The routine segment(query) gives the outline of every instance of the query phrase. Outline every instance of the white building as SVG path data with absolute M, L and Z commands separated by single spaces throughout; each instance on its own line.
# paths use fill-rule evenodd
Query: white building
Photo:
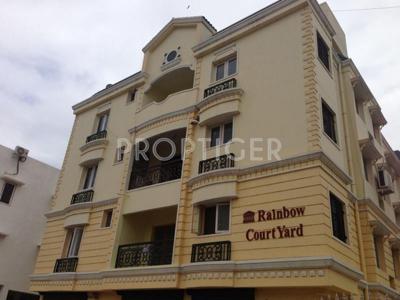
M 25 293 L 29 293 L 29 276 L 33 271 L 35 262 L 40 245 L 41 236 L 46 222 L 45 214 L 49 209 L 52 196 L 54 192 L 59 173 L 59 170 L 29 157 L 24 161 L 17 156 L 13 150 L 0 145 L 0 300 L 27 299 L 36 298 Z M 17 170 L 19 162 L 19 170 Z

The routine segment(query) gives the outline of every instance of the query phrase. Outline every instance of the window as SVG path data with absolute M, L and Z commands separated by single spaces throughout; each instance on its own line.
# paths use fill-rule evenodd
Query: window
M 89 189 L 93 187 L 94 186 L 97 170 L 98 165 L 94 165 L 90 167 L 88 167 L 85 169 L 86 175 L 85 173 L 85 178 L 83 186 L 83 190 Z
M 318 56 L 320 60 L 327 69 L 329 72 L 330 70 L 330 50 L 329 48 L 319 33 L 317 33 L 318 54 Z
M 220 203 L 215 205 L 202 207 L 201 212 L 203 216 L 202 221 L 202 234 L 206 235 L 211 234 L 220 233 L 229 231 L 230 215 L 230 203 Z
M 376 264 L 379 269 L 384 270 L 385 270 L 384 258 L 384 254 L 383 237 L 379 235 L 374 234 L 373 237 L 374 246 L 376 259 Z
M 106 130 L 108 121 L 108 117 L 109 117 L 108 113 L 104 113 L 106 114 L 99 115 L 98 120 L 97 132 L 101 132 Z
M 117 147 L 116 156 L 116 162 L 120 162 L 123 161 L 125 152 L 126 146 L 122 146 L 118 148 Z
M 344 203 L 331 193 L 330 196 L 331 215 L 332 223 L 333 235 L 340 240 L 346 243 L 347 241 L 346 231 L 345 210 Z
M 337 143 L 336 124 L 336 116 L 334 112 L 331 109 L 325 102 L 326 101 L 322 101 L 322 105 L 323 123 L 324 131 L 330 138 L 333 142 Z
M 67 246 L 66 257 L 77 257 L 78 255 L 81 242 L 83 233 L 83 227 L 76 227 L 68 229 L 67 236 Z
M 137 89 L 134 89 L 134 90 L 130 92 L 128 98 L 128 102 L 134 102 L 137 92 Z
M 233 124 L 231 120 L 230 122 L 219 125 L 211 128 L 210 131 L 210 136 L 211 140 L 210 143 L 210 147 L 214 147 L 218 145 L 226 144 L 232 140 L 233 130 Z
M 237 72 L 237 60 L 236 56 L 225 60 L 225 61 L 216 64 L 215 71 L 215 80 L 217 81 L 234 74 Z
M 113 211 L 111 210 L 106 210 L 105 212 L 104 210 L 103 217 L 101 227 L 103 228 L 107 228 L 111 227 L 112 221 L 112 217 Z
M 399 278 L 400 276 L 400 256 L 399 258 L 400 253 L 399 249 L 392 248 L 392 253 L 393 265 L 395 276 L 395 278 Z
M 367 159 L 363 157 L 363 161 L 364 173 L 366 181 L 369 181 L 369 165 L 370 165 L 368 160 Z
M 15 189 L 15 187 L 13 184 L 9 183 L 6 182 L 3 187 L 2 193 L 1 195 L 0 202 L 2 202 L 8 204 L 10 203 L 11 199 Z

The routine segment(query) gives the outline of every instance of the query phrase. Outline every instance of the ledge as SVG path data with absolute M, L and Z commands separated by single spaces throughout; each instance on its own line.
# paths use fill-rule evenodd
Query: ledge
M 74 211 L 78 211 L 84 209 L 90 209 L 98 207 L 116 204 L 118 200 L 118 198 L 112 198 L 114 199 L 102 200 L 104 201 L 89 202 L 71 205 L 62 210 L 52 211 L 45 214 L 46 218 L 52 218 L 66 215 L 68 213 Z
M 269 162 L 246 168 L 238 169 L 240 168 L 230 168 L 218 170 L 200 174 L 200 175 L 191 178 L 187 183 L 190 187 L 194 185 L 201 181 L 211 178 L 219 176 L 226 176 L 235 175 L 239 176 L 238 180 L 240 181 L 240 176 L 244 176 L 249 175 L 263 171 L 276 168 L 283 167 L 290 165 L 299 164 L 308 161 L 319 160 L 333 172 L 337 176 L 346 184 L 350 184 L 352 182 L 352 178 L 348 175 L 331 160 L 325 153 L 319 151 L 303 155 L 293 157 L 277 161 Z
M 83 154 L 87 152 L 92 148 L 97 147 L 95 148 L 104 147 L 108 144 L 108 140 L 105 138 L 102 139 L 98 139 L 90 142 L 80 147 L 81 152 L 84 152 L 81 154 Z
M 137 283 L 142 285 L 149 282 L 159 282 L 164 284 L 168 282 L 173 285 L 177 285 L 179 280 L 190 281 L 192 286 L 197 286 L 196 280 L 215 278 L 231 281 L 234 279 L 273 278 L 284 278 L 291 280 L 296 277 L 306 277 L 310 279 L 321 277 L 326 277 L 326 271 L 331 270 L 349 278 L 360 281 L 363 277 L 363 273 L 346 265 L 343 263 L 331 257 L 304 257 L 298 258 L 279 259 L 275 260 L 214 262 L 190 264 L 183 265 L 179 267 L 175 265 L 131 268 L 121 269 L 115 269 L 98 272 L 81 273 L 45 274 L 30 275 L 32 285 L 38 284 L 39 287 L 51 286 L 53 283 L 59 285 L 63 281 L 72 282 L 79 280 L 98 280 L 92 283 L 101 286 L 108 282 L 107 289 L 110 283 L 117 285 L 122 282 L 128 282 Z M 183 278 L 179 278 L 180 274 Z M 74 289 L 72 287 L 67 290 Z
M 8 182 L 18 186 L 21 186 L 25 184 L 22 180 L 18 178 L 14 175 L 6 174 L 6 173 L 2 175 L 1 174 L 0 178 L 6 182 Z

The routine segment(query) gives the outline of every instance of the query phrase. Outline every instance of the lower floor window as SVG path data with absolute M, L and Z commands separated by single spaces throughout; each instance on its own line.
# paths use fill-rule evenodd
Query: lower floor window
M 200 214 L 202 215 L 201 222 L 202 224 L 201 229 L 201 234 L 206 235 L 210 234 L 221 233 L 229 231 L 230 217 L 230 203 L 219 203 L 213 205 L 200 207 Z
M 331 192 L 330 196 L 331 216 L 332 221 L 333 235 L 340 240 L 346 243 L 347 242 L 346 227 L 345 210 L 345 206 L 343 202 L 334 195 Z
M 68 229 L 67 235 L 66 246 L 67 246 L 66 251 L 66 257 L 77 257 L 78 255 L 83 233 L 83 227 L 79 226 L 80 227 L 75 227 Z

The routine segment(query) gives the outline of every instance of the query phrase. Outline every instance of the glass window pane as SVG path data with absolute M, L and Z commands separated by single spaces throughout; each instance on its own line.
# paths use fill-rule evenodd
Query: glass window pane
M 235 58 L 233 58 L 228 61 L 228 76 L 236 73 L 237 67 L 237 59 Z
M 100 116 L 99 121 L 97 132 L 100 132 L 106 130 L 107 126 L 108 118 L 108 114 L 104 114 Z
M 228 204 L 219 204 L 218 207 L 218 225 L 217 230 L 220 231 L 227 231 L 229 230 L 230 210 L 230 205 Z
M 224 126 L 223 143 L 227 143 L 231 141 L 232 139 L 232 122 L 225 124 Z
M 83 229 L 84 228 L 80 227 L 78 228 L 74 228 L 69 249 L 68 256 L 69 257 L 77 257 L 78 255 L 79 250 L 82 237 Z
M 211 129 L 211 141 L 210 146 L 213 147 L 220 144 L 220 128 L 219 126 Z
M 204 211 L 204 219 L 203 234 L 213 234 L 215 233 L 216 215 L 216 206 L 212 206 L 214 207 L 206 207 Z
M 219 80 L 223 78 L 224 76 L 224 64 L 221 64 L 217 66 L 216 69 L 216 80 Z
M 8 204 L 10 203 L 11 198 L 14 191 L 15 186 L 14 185 L 9 183 L 5 183 L 3 189 L 2 194 L 0 199 L 0 203 L 1 202 Z

